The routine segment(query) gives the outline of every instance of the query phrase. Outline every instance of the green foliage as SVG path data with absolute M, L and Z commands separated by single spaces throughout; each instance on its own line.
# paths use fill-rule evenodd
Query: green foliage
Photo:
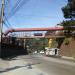
M 67 39 L 66 37 L 64 41 L 65 45 L 68 45 L 69 43 L 68 37 Z
M 65 18 L 71 18 L 71 19 L 75 18 L 75 0 L 68 0 L 68 2 L 66 6 L 62 8 L 63 13 Z
M 64 21 L 61 23 L 62 27 L 63 25 L 65 30 L 64 31 L 64 35 L 67 37 L 71 37 L 73 31 L 75 31 L 75 28 L 74 28 L 70 26 L 75 26 L 75 20 L 67 20 L 69 21 Z
M 75 20 L 71 20 L 67 21 L 63 21 L 61 25 L 65 27 L 66 26 L 74 26 L 75 24 Z
M 57 38 L 56 40 L 58 44 L 58 48 L 60 48 L 64 40 L 64 38 Z
M 62 8 L 63 14 L 64 12 L 64 17 L 67 18 L 71 18 L 71 13 L 70 9 L 66 6 Z
M 58 44 L 56 40 L 54 39 L 51 46 L 53 48 L 57 48 Z
M 42 50 L 46 49 L 45 48 L 48 44 L 48 39 L 43 38 L 41 39 L 30 39 L 26 41 L 28 41 L 27 44 L 28 45 L 30 50 L 40 50 L 38 51 Z

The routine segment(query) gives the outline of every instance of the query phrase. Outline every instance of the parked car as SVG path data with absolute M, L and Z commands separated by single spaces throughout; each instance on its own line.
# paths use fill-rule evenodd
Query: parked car
M 39 52 L 42 54 L 45 52 L 43 50 Z
M 33 54 L 36 54 L 37 52 L 38 51 L 34 51 Z

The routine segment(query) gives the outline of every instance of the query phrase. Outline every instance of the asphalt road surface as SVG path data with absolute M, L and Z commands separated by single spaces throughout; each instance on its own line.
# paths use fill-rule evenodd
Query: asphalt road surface
M 75 75 L 75 62 L 73 61 L 65 60 L 58 58 L 48 57 L 38 54 L 30 54 L 32 55 L 28 55 L 24 56 L 26 55 L 15 57 L 16 58 L 6 60 L 7 63 L 8 61 L 9 65 L 9 69 L 8 69 L 5 71 L 0 71 L 1 72 L 0 75 L 10 75 L 10 74 L 8 74 L 11 70 L 11 74 L 12 75 L 29 75 L 29 74 L 26 74 L 29 72 L 25 73 L 25 68 L 19 69 L 19 72 L 18 72 L 17 71 L 18 68 L 23 67 L 26 67 L 21 65 L 26 63 L 27 64 L 35 65 L 32 67 L 36 66 L 39 70 L 41 73 L 41 71 L 44 73 L 38 74 L 36 75 Z M 16 72 L 18 73 L 15 74 L 14 72 L 13 74 L 12 74 L 12 70 L 15 69 L 16 68 L 15 73 Z M 17 69 L 17 67 L 14 68 L 12 67 L 17 65 L 18 67 Z M 20 73 L 22 69 L 23 73 L 22 74 Z M 30 71 L 33 72 L 35 71 Z M 33 74 L 30 74 L 30 75 L 31 75 Z M 44 74 L 45 73 L 47 74 Z

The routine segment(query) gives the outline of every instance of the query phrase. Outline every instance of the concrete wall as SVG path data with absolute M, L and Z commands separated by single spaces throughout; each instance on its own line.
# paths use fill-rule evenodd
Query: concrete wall
M 25 48 L 25 49 L 21 46 L 10 44 L 2 43 L 1 46 L 1 58 L 12 57 L 12 56 L 23 55 L 27 55 L 28 53 L 27 48 Z
M 68 43 L 69 44 L 65 45 L 65 40 L 63 43 L 60 48 L 60 50 L 59 55 L 64 56 L 75 57 L 75 38 L 66 38 L 68 39 Z

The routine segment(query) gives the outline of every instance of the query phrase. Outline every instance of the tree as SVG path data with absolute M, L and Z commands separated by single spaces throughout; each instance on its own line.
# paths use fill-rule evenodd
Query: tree
M 75 25 L 75 21 L 73 20 L 67 20 L 69 21 L 64 21 L 60 24 L 63 25 L 64 27 L 67 26 L 74 26 Z
M 29 49 L 32 50 L 40 50 L 38 51 L 43 50 L 45 49 L 45 48 L 48 44 L 48 39 L 44 38 L 40 39 L 36 38 L 38 39 L 28 39 L 27 42 L 27 46 L 29 46 Z
M 63 25 L 65 29 L 64 33 L 65 31 L 65 35 L 70 36 L 71 36 L 72 32 L 74 32 L 75 30 L 75 28 L 72 27 L 75 26 L 75 0 L 68 0 L 68 2 L 66 6 L 62 8 L 63 13 L 65 18 L 67 19 L 71 19 L 69 20 L 64 21 L 61 23 L 62 27 Z
M 74 19 L 75 17 L 75 0 L 68 0 L 68 2 L 66 6 L 62 8 L 63 13 L 65 18 L 67 18 Z

